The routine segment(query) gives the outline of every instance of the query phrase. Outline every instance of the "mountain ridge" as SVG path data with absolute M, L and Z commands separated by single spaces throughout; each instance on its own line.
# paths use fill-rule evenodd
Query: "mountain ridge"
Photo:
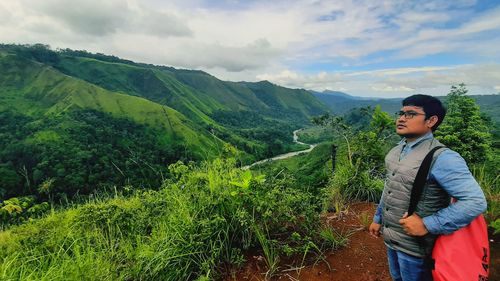
M 292 142 L 292 131 L 309 124 L 311 117 L 329 110 L 308 91 L 284 88 L 270 83 L 224 82 L 202 71 L 180 70 L 169 67 L 136 63 L 110 56 L 69 51 L 53 51 L 42 45 L 27 46 L 11 45 L 0 45 L 0 118 L 5 124 L 0 125 L 0 134 L 5 140 L 0 142 L 0 175 L 8 175 L 0 180 L 0 196 L 36 195 L 43 198 L 48 195 L 36 190 L 45 183 L 53 185 L 53 191 L 60 199 L 77 194 L 93 192 L 101 185 L 123 185 L 128 182 L 143 185 L 138 179 L 147 181 L 146 186 L 156 185 L 164 177 L 165 167 L 179 160 L 185 161 L 210 159 L 232 150 L 243 164 L 301 148 Z M 68 157 L 64 150 L 76 154 L 74 158 Z M 149 145 L 140 148 L 141 141 Z

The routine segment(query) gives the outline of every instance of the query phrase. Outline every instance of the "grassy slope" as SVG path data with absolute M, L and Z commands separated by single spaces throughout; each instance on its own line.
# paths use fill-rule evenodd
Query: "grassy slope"
M 275 85 L 267 81 L 262 81 L 257 83 L 243 82 L 241 83 L 248 88 L 261 100 L 267 105 L 275 110 L 292 111 L 300 117 L 302 116 L 307 117 L 313 115 L 317 115 L 330 111 L 326 106 L 309 92 L 302 89 L 290 89 Z
M 329 128 L 318 126 L 312 126 L 314 127 L 309 127 L 302 130 L 298 132 L 299 139 L 301 142 L 313 144 L 328 141 L 330 141 L 334 139 L 334 135 L 331 129 Z
M 239 110 L 248 110 L 263 111 L 269 109 L 267 105 L 258 99 L 256 95 L 241 83 L 227 82 L 222 81 L 204 72 L 199 71 L 177 70 L 171 72 L 179 81 L 195 89 L 199 92 L 214 99 L 219 103 L 224 105 L 223 109 L 236 111 Z
M 120 63 L 105 62 L 90 58 L 71 57 L 67 56 L 61 56 L 61 61 L 55 66 L 60 70 L 65 73 L 112 91 L 116 91 L 135 96 L 143 97 L 154 102 L 166 105 L 177 110 L 196 122 L 203 123 L 215 123 L 206 114 L 222 106 L 208 97 L 198 97 L 196 93 L 178 81 L 168 72 L 137 66 Z
M 216 110 L 229 110 L 233 111 L 244 110 L 256 111 L 265 115 L 273 112 L 291 110 L 305 121 L 312 115 L 319 115 L 329 109 L 305 90 L 295 90 L 277 86 L 267 82 L 250 83 L 242 82 L 224 82 L 204 72 L 189 70 L 179 70 L 171 68 L 146 65 L 133 65 L 122 63 L 100 61 L 95 59 L 62 55 L 56 67 L 66 74 L 80 78 L 109 90 L 118 91 L 143 97 L 161 104 L 165 104 L 181 112 L 191 119 L 197 122 L 215 125 L 209 115 Z M 287 116 L 282 115 L 278 119 L 286 120 Z
M 109 91 L 81 80 L 62 74 L 54 69 L 35 62 L 19 58 L 14 55 L 5 55 L 0 58 L 0 67 L 3 73 L 0 78 L 0 90 L 2 101 L 0 105 L 0 110 L 9 108 L 29 115 L 42 117 L 43 115 L 58 114 L 67 110 L 76 109 L 92 109 L 108 113 L 114 116 L 128 118 L 138 123 L 162 128 L 168 140 L 183 142 L 191 149 L 204 157 L 215 152 L 217 146 L 222 145 L 222 141 L 215 139 L 197 125 L 180 113 L 173 109 L 153 102 L 143 98 Z

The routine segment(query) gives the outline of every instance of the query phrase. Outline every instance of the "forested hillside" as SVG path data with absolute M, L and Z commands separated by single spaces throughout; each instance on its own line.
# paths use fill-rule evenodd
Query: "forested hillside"
M 99 190 L 127 185 L 157 187 L 168 172 L 166 166 L 178 160 L 189 161 L 207 160 L 222 155 L 224 146 L 231 145 L 239 153 L 238 162 L 245 163 L 300 148 L 292 142 L 292 130 L 308 125 L 311 117 L 329 110 L 308 91 L 283 88 L 269 83 L 224 82 L 204 72 L 137 63 L 115 57 L 83 51 L 63 50 L 54 51 L 43 45 L 0 45 L 0 135 L 0 198 L 33 194 L 38 200 L 59 200 Z

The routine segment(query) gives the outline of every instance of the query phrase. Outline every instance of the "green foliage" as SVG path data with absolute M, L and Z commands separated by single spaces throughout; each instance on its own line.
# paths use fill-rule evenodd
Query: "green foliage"
M 481 187 L 484 193 L 487 200 L 487 204 L 486 219 L 492 222 L 496 221 L 500 216 L 500 177 L 499 170 L 498 166 L 493 166 L 489 161 L 481 165 L 474 165 L 471 170 L 475 178 Z
M 362 165 L 348 165 L 344 159 L 343 164 L 339 163 L 336 169 L 335 174 L 329 183 L 326 187 L 327 193 L 331 197 L 327 197 L 327 202 L 326 207 L 330 209 L 330 202 L 336 202 L 334 189 L 339 189 L 339 193 L 348 201 L 355 200 L 365 200 L 373 202 L 377 202 L 380 198 L 384 185 L 384 179 L 375 177 L 370 172 L 370 170 L 360 170 Z
M 324 194 L 322 202 L 323 211 L 326 211 L 334 213 L 340 218 L 344 213 L 348 211 L 348 205 L 349 203 L 345 196 L 342 194 L 340 189 L 330 184 L 328 185 L 322 190 Z
M 241 181 L 230 181 L 230 184 L 234 185 L 243 189 L 243 190 L 247 190 L 249 188 L 250 184 L 252 181 L 256 181 L 260 183 L 266 180 L 264 175 L 260 175 L 254 178 L 252 172 L 251 174 L 250 170 L 245 170 L 245 171 L 242 176 Z M 235 195 L 235 193 L 232 193 L 232 195 Z
M 122 119 L 114 118 L 101 112 L 89 110 L 86 111 L 73 111 L 46 119 L 36 120 L 8 111 L 0 113 L 0 131 L 5 137 L 0 142 L 0 175 L 5 175 L 1 180 L 4 196 L 36 195 L 39 200 L 47 199 L 58 200 L 78 194 L 85 195 L 100 189 L 110 188 L 115 185 L 121 186 L 132 185 L 139 187 L 151 187 L 160 186 L 166 164 L 193 156 L 181 153 L 180 144 L 168 143 L 160 137 L 162 131 Z M 58 137 L 54 138 L 40 138 L 39 132 L 49 132 Z
M 50 46 L 42 44 L 26 45 L 8 45 L 0 44 L 0 50 L 7 50 L 12 51 L 18 54 L 22 58 L 35 60 L 42 63 L 49 63 L 51 64 L 59 62 L 59 57 L 56 52 L 50 50 Z
M 444 121 L 435 133 L 436 137 L 447 146 L 456 151 L 466 160 L 480 186 L 485 194 L 488 203 L 488 207 L 485 218 L 494 223 L 500 214 L 500 190 L 498 185 L 499 179 L 498 158 L 498 149 L 492 141 L 492 137 L 491 133 L 495 127 L 491 122 L 491 120 L 482 114 L 479 107 L 474 99 L 466 95 L 468 91 L 463 83 L 457 86 L 452 86 L 446 100 L 447 110 L 447 114 Z
M 346 246 L 349 240 L 349 234 L 340 232 L 333 228 L 329 226 L 327 226 L 321 229 L 319 234 L 320 236 L 323 240 L 324 245 L 326 245 L 326 248 L 333 250 Z
M 369 175 L 377 178 L 381 178 L 385 175 L 384 160 L 386 152 L 390 149 L 390 145 L 387 142 L 394 136 L 393 127 L 393 121 L 388 114 L 382 111 L 378 105 L 373 112 L 370 124 L 367 130 L 358 132 L 353 139 L 353 147 L 355 152 L 353 153 L 352 158 L 353 164 L 361 171 L 369 171 Z
M 355 131 L 348 125 L 344 123 L 343 119 L 338 117 L 320 122 L 321 123 L 333 124 L 335 131 L 342 136 L 345 141 L 345 145 L 339 146 L 337 159 L 334 174 L 325 188 L 325 195 L 324 209 L 338 209 L 343 200 L 339 196 L 347 200 L 366 200 L 375 202 L 379 200 L 384 186 L 385 169 L 383 164 L 385 155 L 390 148 L 390 143 L 387 142 L 394 136 L 392 128 L 393 122 L 386 112 L 381 111 L 380 107 L 376 107 L 371 114 L 372 114 L 370 125 L 366 130 Z
M 314 195 L 319 195 L 318 189 L 327 183 L 332 171 L 331 157 L 332 143 L 328 142 L 329 143 L 322 143 L 313 148 L 311 152 L 285 159 L 273 161 L 252 167 L 252 170 L 259 171 L 268 174 L 276 174 L 283 172 L 294 174 L 296 185 L 292 187 L 300 189 L 307 190 Z
M 263 251 L 266 263 L 268 270 L 266 273 L 266 278 L 272 277 L 275 273 L 277 271 L 280 257 L 278 250 L 277 241 L 270 239 L 266 228 L 265 231 L 259 228 L 259 226 L 254 226 L 254 231 L 258 241 Z
M 14 167 L 13 167 L 12 163 L 8 163 L 10 164 L 0 164 L 0 198 L 6 198 L 4 197 L 8 191 L 14 190 L 19 183 L 20 183 L 21 179 L 16 172 Z
M 37 204 L 33 196 L 26 196 L 22 197 L 13 197 L 6 200 L 0 203 L 0 230 L 5 228 L 9 225 L 16 224 L 39 217 L 46 213 L 50 210 L 50 205 L 46 202 L 44 202 Z
M 273 156 L 295 150 L 295 145 L 293 141 L 292 134 L 293 130 L 300 124 L 297 124 L 264 118 L 262 114 L 251 111 L 234 111 L 220 110 L 215 112 L 210 116 L 220 124 L 224 125 L 225 128 L 211 128 L 215 135 L 222 139 L 227 140 L 242 150 L 255 156 L 256 159 L 260 159 L 269 158 Z
M 305 128 L 305 129 L 298 132 L 299 140 L 302 142 L 312 144 L 324 142 L 332 140 L 334 136 L 333 135 L 332 131 L 325 127 L 321 126 L 312 126 L 314 127 Z
M 0 233 L 0 279 L 61 280 L 131 280 L 178 280 L 213 279 L 218 278 L 225 267 L 241 265 L 244 260 L 243 251 L 252 247 L 262 247 L 275 267 L 279 256 L 287 249 L 299 249 L 303 254 L 313 248 L 310 243 L 316 235 L 320 218 L 313 207 L 313 197 L 303 191 L 287 188 L 293 178 L 283 173 L 276 176 L 266 177 L 236 168 L 234 159 L 230 158 L 204 162 L 200 164 L 178 162 L 170 165 L 169 177 L 159 191 L 138 191 L 129 198 L 119 196 L 105 200 L 97 199 L 83 205 L 51 213 L 47 217 L 14 227 Z M 282 233 L 293 233 L 288 236 Z
M 447 114 L 443 122 L 435 133 L 436 137 L 443 143 L 460 154 L 465 159 L 469 165 L 480 163 L 491 157 L 491 135 L 485 121 L 481 116 L 479 108 L 474 100 L 466 95 L 468 90 L 466 88 L 464 83 L 457 86 L 452 86 L 446 102 L 447 108 Z
M 493 234 L 495 235 L 500 233 L 500 219 L 496 219 L 496 220 L 491 222 L 490 225 L 494 230 Z
M 359 213 L 359 217 L 361 225 L 363 226 L 365 230 L 368 230 L 370 225 L 372 222 L 372 217 L 369 212 L 365 211 L 363 211 L 360 215 Z

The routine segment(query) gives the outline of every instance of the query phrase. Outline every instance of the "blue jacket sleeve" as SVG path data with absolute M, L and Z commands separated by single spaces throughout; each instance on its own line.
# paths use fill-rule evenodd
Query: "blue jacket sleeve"
M 449 195 L 457 199 L 456 203 L 451 204 L 447 207 L 430 216 L 423 218 L 423 222 L 430 233 L 435 234 L 449 234 L 469 224 L 475 218 L 485 211 L 487 207 L 485 196 L 479 185 L 470 172 L 464 159 L 457 153 L 451 150 L 445 150 L 437 158 L 430 172 L 430 178 L 435 180 Z
M 375 214 L 373 218 L 373 222 L 378 224 L 382 224 L 382 219 L 383 201 L 383 196 L 382 196 L 376 210 Z

